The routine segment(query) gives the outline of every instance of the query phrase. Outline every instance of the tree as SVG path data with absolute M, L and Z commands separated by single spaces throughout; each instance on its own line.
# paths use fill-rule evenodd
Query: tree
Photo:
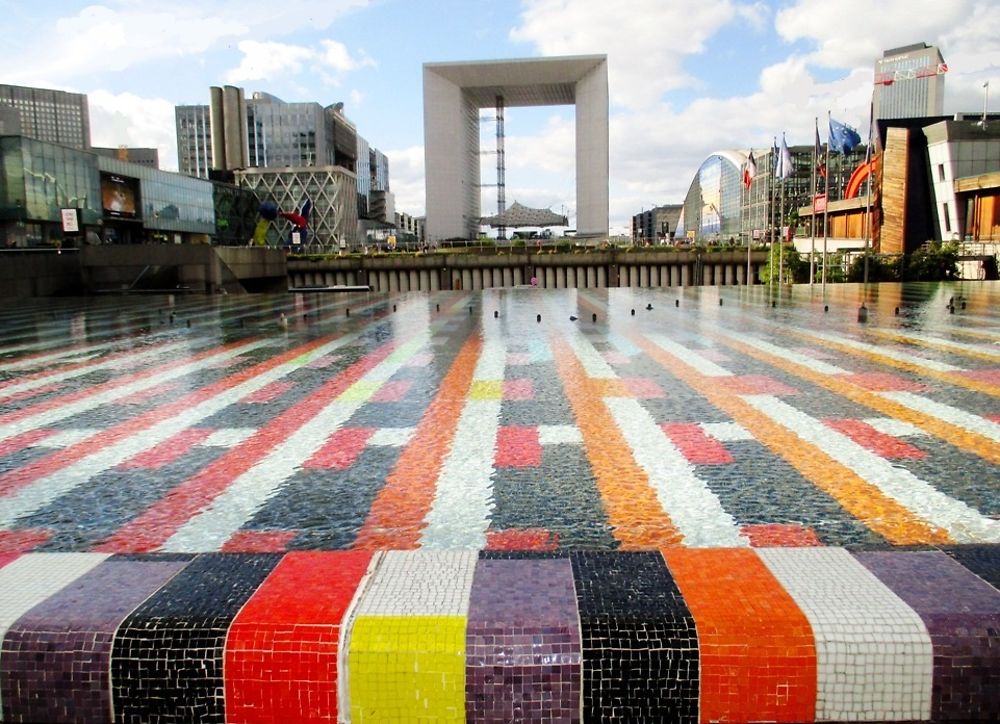
M 951 242 L 943 244 L 939 241 L 929 241 L 910 255 L 905 264 L 905 279 L 919 281 L 932 281 L 953 280 L 959 278 L 958 258 L 959 252 L 957 244 Z
M 899 265 L 897 257 L 885 255 L 868 254 L 868 282 L 899 281 Z M 865 258 L 863 254 L 856 257 L 848 271 L 846 280 L 850 282 L 865 282 Z
M 789 284 L 807 279 L 808 275 L 808 268 L 797 249 L 791 244 L 785 244 L 783 253 L 780 242 L 771 245 L 768 261 L 760 270 L 759 277 L 763 283 L 768 283 L 772 278 L 772 267 L 773 269 L 773 279 L 776 284 L 781 277 L 779 264 L 783 261 L 784 271 L 783 277 L 785 282 Z

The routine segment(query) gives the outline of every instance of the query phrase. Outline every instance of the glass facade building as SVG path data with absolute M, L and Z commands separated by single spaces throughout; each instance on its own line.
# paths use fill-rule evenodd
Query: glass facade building
M 2 136 L 0 140 L 0 243 L 8 247 L 25 247 L 58 245 L 77 246 L 85 240 L 91 243 L 119 243 L 207 241 L 215 234 L 216 226 L 212 182 L 197 179 L 22 136 Z M 77 209 L 80 229 L 78 234 L 63 233 L 63 209 Z
M 175 119 L 178 156 L 178 169 L 180 173 L 200 178 L 208 178 L 210 169 L 214 167 L 213 162 L 209 106 L 204 105 L 175 106 Z
M 885 51 L 883 57 L 877 60 L 874 69 L 875 83 L 873 101 L 874 119 L 891 119 L 941 116 L 943 112 L 945 74 L 947 67 L 938 48 L 921 43 Z

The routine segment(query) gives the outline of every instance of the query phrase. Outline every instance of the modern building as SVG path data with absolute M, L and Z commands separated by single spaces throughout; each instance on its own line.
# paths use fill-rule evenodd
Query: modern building
M 259 203 L 249 192 L 181 174 L 164 171 L 84 150 L 21 136 L 1 136 L 0 141 L 0 246 L 11 247 L 79 246 L 85 243 L 247 243 L 249 229 L 256 222 Z M 228 194 L 230 201 L 217 209 L 219 194 Z M 220 229 L 234 230 L 227 237 Z
M 876 60 L 874 70 L 873 114 L 875 119 L 912 118 L 943 115 L 945 73 L 948 69 L 938 48 L 922 42 L 885 51 L 882 58 Z
M 763 241 L 778 237 L 781 229 L 792 226 L 792 233 L 812 235 L 812 228 L 802 225 L 800 207 L 809 206 L 813 191 L 814 146 L 810 145 L 789 146 L 792 162 L 792 175 L 782 181 L 775 177 L 775 149 L 753 150 L 757 171 L 748 189 L 743 182 L 748 151 L 725 150 L 712 153 L 703 161 L 689 187 L 677 225 L 676 237 L 689 243 L 706 244 L 746 244 L 748 240 Z M 855 168 L 865 160 L 866 147 L 859 146 L 846 155 L 831 153 L 827 170 L 830 202 L 841 199 Z M 817 173 L 816 178 L 816 193 L 823 194 L 826 188 L 826 181 Z
M 576 200 L 578 237 L 607 237 L 609 222 L 609 107 L 607 57 L 603 55 L 423 64 L 425 176 L 428 239 L 432 241 L 448 239 L 472 239 L 478 236 L 481 213 L 480 144 L 479 109 L 527 106 L 574 105 L 576 112 Z M 498 176 L 504 165 L 498 164 Z M 498 178 L 498 187 L 506 182 Z
M 12 117 L 7 112 L 3 132 L 19 135 L 81 149 L 88 149 L 90 145 L 90 128 L 87 95 L 54 90 L 0 84 L 0 107 L 14 108 L 17 113 L 19 128 L 13 128 Z
M 93 147 L 90 149 L 99 155 L 125 161 L 152 168 L 159 168 L 158 149 L 154 148 L 141 148 L 124 146 L 120 146 L 116 148 L 104 147 Z
M 182 173 L 208 177 L 235 173 L 234 178 L 284 209 L 291 210 L 302 206 L 305 188 L 321 189 L 313 200 L 312 243 L 359 246 L 373 229 L 392 229 L 395 206 L 389 185 L 389 159 L 359 135 L 353 123 L 344 115 L 342 102 L 325 107 L 315 102 L 288 103 L 268 93 L 256 92 L 247 100 L 241 87 L 227 86 L 210 88 L 210 106 L 178 106 L 176 111 L 179 167 Z M 352 195 L 356 209 L 348 214 L 340 207 L 347 193 Z M 319 203 L 333 200 L 334 207 L 327 209 Z M 317 185 L 327 181 L 335 185 L 326 189 Z M 343 226 L 353 219 L 354 229 Z
M 417 217 L 401 212 L 395 212 L 395 226 L 400 245 L 421 247 L 425 242 L 425 221 L 424 217 Z
M 658 206 L 648 210 L 644 210 L 632 217 L 632 237 L 634 242 L 647 245 L 667 243 L 674 238 L 683 205 L 679 204 Z
M 175 107 L 175 120 L 178 155 L 178 169 L 180 173 L 204 179 L 209 178 L 209 171 L 214 168 L 212 150 L 210 108 L 206 105 L 184 105 Z

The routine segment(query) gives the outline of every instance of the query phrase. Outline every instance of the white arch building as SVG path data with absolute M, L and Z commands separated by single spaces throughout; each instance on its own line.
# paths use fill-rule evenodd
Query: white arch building
M 495 108 L 497 96 L 502 96 L 505 107 L 561 105 L 576 105 L 576 154 L 577 236 L 607 236 L 609 223 L 609 107 L 607 61 L 605 54 L 548 58 L 442 63 L 428 63 L 423 65 L 426 214 L 426 237 L 431 240 L 477 237 L 480 216 L 480 145 L 479 108 Z

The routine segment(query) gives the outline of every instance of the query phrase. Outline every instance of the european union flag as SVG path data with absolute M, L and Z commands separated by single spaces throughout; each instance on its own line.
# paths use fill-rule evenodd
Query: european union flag
M 843 154 L 847 154 L 861 143 L 860 135 L 852 128 L 831 118 L 829 122 L 829 146 L 831 150 L 839 152 Z

